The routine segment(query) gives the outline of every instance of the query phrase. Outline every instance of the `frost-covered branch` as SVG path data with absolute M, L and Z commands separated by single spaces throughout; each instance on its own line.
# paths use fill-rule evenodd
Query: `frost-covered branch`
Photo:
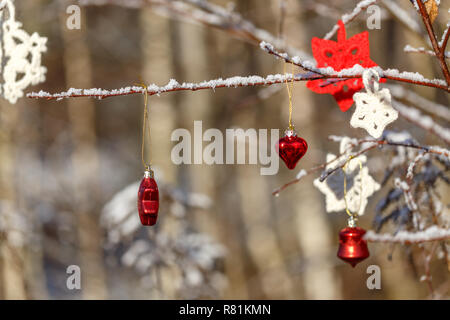
M 355 157 L 363 154 L 379 146 L 386 145 L 397 147 L 413 148 L 414 149 L 421 150 L 439 157 L 450 159 L 450 151 L 444 148 L 428 146 L 424 146 L 412 143 L 408 141 L 398 142 L 387 138 L 379 140 L 367 139 L 361 139 L 356 142 L 351 144 L 347 150 L 336 156 L 336 158 L 332 160 L 313 167 L 307 170 L 302 169 L 297 175 L 295 179 L 290 181 L 276 189 L 272 193 L 272 195 L 277 195 L 282 191 L 290 186 L 299 182 L 305 176 L 323 169 L 328 165 L 337 161 L 339 161 L 337 165 L 323 173 L 321 177 L 321 181 L 325 180 L 329 176 L 336 171 L 343 168 L 349 155 L 348 151 L 357 146 L 363 145 L 367 147 L 351 155 Z M 335 136 L 330 136 L 330 139 L 335 139 Z
M 371 5 L 376 3 L 379 0 L 361 0 L 356 6 L 351 13 L 345 14 L 341 17 L 342 23 L 346 24 L 354 20 L 357 16 Z M 324 37 L 324 39 L 330 39 L 335 35 L 339 28 L 339 24 L 336 24 Z
M 450 72 L 446 63 L 445 58 L 445 48 L 444 46 L 448 40 L 448 35 L 444 38 L 442 46 L 440 46 L 437 40 L 430 18 L 424 5 L 422 1 L 416 1 L 419 8 L 420 13 L 430 39 L 432 46 L 440 65 L 448 86 L 450 87 Z M 447 40 L 444 39 L 447 38 Z
M 378 234 L 371 230 L 367 232 L 364 238 L 370 242 L 395 243 L 412 244 L 416 244 L 425 242 L 446 240 L 450 239 L 450 229 L 445 229 L 434 225 L 430 227 L 425 230 L 417 232 L 413 232 L 401 231 L 395 235 L 387 234 Z
M 288 74 L 280 75 L 282 74 L 269 75 L 265 77 L 255 76 L 242 77 L 238 76 L 222 79 L 222 78 L 213 80 L 205 81 L 198 83 L 179 83 L 172 78 L 166 86 L 158 86 L 154 84 L 147 85 L 147 91 L 149 95 L 157 95 L 164 93 L 178 91 L 194 91 L 207 89 L 226 88 L 232 88 L 253 86 L 270 85 L 283 83 L 287 81 L 303 81 L 320 79 L 322 76 L 312 73 L 308 74 Z M 66 98 L 88 97 L 101 99 L 109 97 L 143 93 L 145 89 L 139 86 L 130 86 L 122 88 L 109 90 L 99 88 L 83 89 L 78 89 L 72 88 L 67 91 L 59 93 L 49 93 L 44 91 L 28 93 L 27 96 L 29 98 L 55 100 L 60 100 Z
M 428 50 L 423 47 L 415 48 L 409 45 L 406 45 L 404 48 L 404 52 L 411 53 L 419 53 L 426 54 L 432 56 L 436 56 L 435 52 L 431 50 Z M 450 53 L 449 51 L 445 51 L 444 54 L 446 59 L 450 59 Z
M 398 5 L 397 1 L 391 0 L 381 0 L 384 6 L 391 14 L 396 19 L 407 28 L 413 32 L 413 33 L 418 35 L 422 35 L 423 33 L 418 22 L 411 17 L 400 5 Z
M 170 1 L 160 0 L 79 0 L 80 4 L 85 6 L 92 5 L 99 6 L 108 5 L 112 5 L 133 8 L 151 7 L 156 14 L 186 22 L 200 24 L 210 27 L 216 28 L 226 32 L 237 38 L 257 45 L 262 41 L 266 41 L 272 43 L 278 48 L 286 51 L 293 55 L 297 55 L 309 59 L 310 55 L 289 45 L 281 38 L 275 36 L 266 30 L 257 27 L 251 22 L 243 18 L 240 14 L 229 9 L 207 1 L 199 0 L 174 0 Z
M 291 57 L 287 54 L 276 51 L 273 45 L 262 41 L 259 47 L 268 53 L 286 61 L 287 62 L 295 65 L 307 71 L 313 72 L 322 76 L 321 79 L 329 78 L 336 79 L 361 78 L 365 68 L 358 64 L 350 68 L 339 71 L 335 71 L 332 67 L 322 68 L 317 68 L 315 63 L 310 61 L 304 60 L 297 56 Z M 379 73 L 380 77 L 396 81 L 410 83 L 418 85 L 433 87 L 441 89 L 450 92 L 450 88 L 444 80 L 438 79 L 428 79 L 419 73 L 405 72 L 401 72 L 396 69 L 390 69 L 384 70 L 379 67 L 375 67 L 376 71 Z
M 408 121 L 427 131 L 443 140 L 448 144 L 450 144 L 450 129 L 444 127 L 434 122 L 431 117 L 423 114 L 418 110 L 414 108 L 405 105 L 397 101 L 392 101 L 392 104 L 402 117 Z
M 424 98 L 413 91 L 409 90 L 402 86 L 398 85 L 387 85 L 393 97 L 398 100 L 402 101 L 426 111 L 426 112 L 450 122 L 450 110 L 447 106 L 436 103 L 433 101 Z

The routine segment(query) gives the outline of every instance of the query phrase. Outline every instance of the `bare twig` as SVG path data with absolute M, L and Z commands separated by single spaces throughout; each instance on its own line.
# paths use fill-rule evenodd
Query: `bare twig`
M 149 95 L 158 95 L 163 93 L 179 91 L 194 91 L 207 89 L 226 88 L 232 88 L 254 86 L 263 86 L 283 83 L 286 81 L 303 81 L 314 80 L 322 78 L 321 76 L 313 73 L 307 74 L 298 74 L 294 75 L 290 74 L 280 75 L 282 74 L 270 75 L 265 77 L 255 76 L 242 77 L 238 76 L 224 79 L 211 80 L 198 83 L 187 83 L 179 84 L 176 80 L 172 79 L 166 86 L 158 86 L 154 84 L 148 85 L 147 91 Z M 130 95 L 143 93 L 144 88 L 137 86 L 130 86 L 124 88 L 107 90 L 94 88 L 88 89 L 78 89 L 72 88 L 67 91 L 59 93 L 49 93 L 44 91 L 28 93 L 26 97 L 37 99 L 58 100 L 66 98 L 73 98 L 86 97 L 102 99 L 110 97 Z
M 362 78 L 362 73 L 365 69 L 358 65 L 354 66 L 353 68 L 330 72 L 330 67 L 326 68 L 318 68 L 312 63 L 308 61 L 302 61 L 302 59 L 298 57 L 291 57 L 287 54 L 276 51 L 272 45 L 263 42 L 259 45 L 266 52 L 308 71 L 321 75 L 323 80 L 327 78 L 336 79 L 341 79 Z M 450 86 L 446 85 L 445 81 L 436 79 L 433 80 L 427 79 L 422 76 L 419 77 L 418 74 L 413 74 L 409 72 L 403 72 L 401 73 L 397 70 L 384 70 L 379 67 L 377 67 L 380 77 L 396 81 L 438 88 L 450 92 Z M 360 72 L 355 72 L 355 70 L 360 69 Z
M 361 13 L 371 5 L 376 3 L 379 0 L 371 0 L 367 1 L 363 0 L 365 1 L 360 1 L 356 6 L 351 13 L 343 15 L 341 19 L 344 24 L 347 24 L 352 21 Z M 324 39 L 330 39 L 335 35 L 339 28 L 339 24 L 336 24 L 324 37 Z
M 364 237 L 368 242 L 392 243 L 413 244 L 417 244 L 426 242 L 441 241 L 450 239 L 450 229 L 443 229 L 434 225 L 423 231 L 415 232 L 400 231 L 396 235 L 386 234 L 378 234 L 372 231 L 368 231 Z
M 329 164 L 337 161 L 344 156 L 348 155 L 348 149 L 350 150 L 356 146 L 361 145 L 365 143 L 370 143 L 373 144 L 360 151 L 352 155 L 354 156 L 358 156 L 363 154 L 377 147 L 378 146 L 385 145 L 410 148 L 421 150 L 429 153 L 450 158 L 450 151 L 443 149 L 438 150 L 428 146 L 423 146 L 415 144 L 404 142 L 396 142 L 388 140 L 374 140 L 362 139 L 357 141 L 357 143 L 352 145 L 346 150 L 340 154 L 334 159 L 330 161 L 313 167 L 307 170 L 304 170 L 304 174 L 295 179 L 290 181 L 276 189 L 272 193 L 272 195 L 278 195 L 282 191 L 290 186 L 295 184 L 299 182 L 304 176 L 308 175 L 324 168 Z M 329 170 L 323 175 L 324 179 L 322 181 L 326 179 L 330 175 L 337 170 L 342 169 L 345 164 L 345 161 L 337 166 Z
M 445 78 L 448 86 L 450 86 L 450 73 L 447 65 L 445 59 L 444 44 L 446 44 L 448 40 L 448 36 L 444 39 L 442 49 L 439 45 L 429 16 L 424 4 L 420 1 L 416 1 L 418 5 L 419 9 L 421 15 L 428 34 L 434 51 L 438 60 Z

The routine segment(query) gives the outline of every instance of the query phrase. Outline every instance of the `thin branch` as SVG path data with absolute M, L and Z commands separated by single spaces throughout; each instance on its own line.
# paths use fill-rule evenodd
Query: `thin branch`
M 444 127 L 434 122 L 432 118 L 428 116 L 423 114 L 418 110 L 407 106 L 397 101 L 393 100 L 392 103 L 393 107 L 398 111 L 401 116 L 409 122 L 410 122 L 438 137 L 442 140 L 448 145 L 450 144 L 450 129 Z
M 447 25 L 447 29 L 445 31 L 443 35 L 443 37 L 440 43 L 441 47 L 440 48 L 441 51 L 445 52 L 446 47 L 450 36 L 450 21 Z
M 411 90 L 409 90 L 404 87 L 400 85 L 394 84 L 386 86 L 389 88 L 390 92 L 394 98 L 403 102 L 407 102 L 407 103 L 423 110 L 430 114 L 434 117 L 438 117 L 450 122 L 450 110 L 447 106 L 439 104 L 425 98 Z
M 415 232 L 400 231 L 396 235 L 386 234 L 378 234 L 371 230 L 366 233 L 364 237 L 365 240 L 371 242 L 392 243 L 413 244 L 417 244 L 427 242 L 437 241 L 441 241 L 450 239 L 450 229 L 444 229 L 434 225 L 423 231 Z
M 275 36 L 266 30 L 257 27 L 251 22 L 245 19 L 238 13 L 229 10 L 216 4 L 205 1 L 193 0 L 174 0 L 170 1 L 158 0 L 79 0 L 80 5 L 86 6 L 93 5 L 97 6 L 112 5 L 133 8 L 151 7 L 156 14 L 170 18 L 175 18 L 182 21 L 200 24 L 222 30 L 241 40 L 257 45 L 262 41 L 266 41 L 272 43 L 281 50 L 285 50 L 291 54 L 301 56 L 309 60 L 310 55 L 289 45 L 281 38 Z
M 423 40 L 424 33 L 423 33 L 421 28 L 418 22 L 411 17 L 398 3 L 398 1 L 390 0 L 381 0 L 384 6 L 396 20 L 397 20 L 404 26 L 418 36 Z
M 224 79 L 211 80 L 198 83 L 186 83 L 180 84 L 174 79 L 170 80 L 168 84 L 164 86 L 158 86 L 154 84 L 149 84 L 147 90 L 149 95 L 158 95 L 164 93 L 178 91 L 194 91 L 208 89 L 224 88 L 225 87 L 230 88 L 279 84 L 288 81 L 303 81 L 319 79 L 322 77 L 316 74 L 311 73 L 307 74 L 298 74 L 294 75 L 290 74 L 280 75 L 282 74 L 269 75 L 264 78 L 259 76 L 254 76 L 242 77 L 238 76 Z M 122 96 L 134 94 L 140 94 L 144 92 L 142 87 L 136 86 L 130 86 L 124 88 L 108 90 L 99 88 L 85 89 L 78 89 L 72 88 L 67 91 L 59 93 L 49 93 L 44 91 L 27 93 L 27 98 L 54 100 L 60 100 L 66 98 L 88 97 L 102 99 L 117 96 Z
M 322 76 L 322 79 L 330 78 L 335 79 L 341 79 L 362 78 L 362 74 L 365 69 L 361 65 L 356 65 L 351 68 L 338 71 L 333 70 L 331 67 L 323 68 L 317 68 L 313 62 L 303 60 L 297 56 L 291 58 L 288 54 L 276 51 L 272 45 L 268 43 L 263 42 L 259 45 L 264 51 L 299 67 L 307 71 L 313 72 Z M 382 78 L 419 85 L 433 87 L 441 89 L 450 93 L 450 87 L 444 80 L 438 79 L 428 79 L 417 73 L 405 72 L 400 72 L 395 69 L 384 70 L 379 67 L 375 68 Z
M 400 147 L 412 148 L 420 150 L 443 157 L 450 158 L 450 151 L 442 148 L 438 148 L 427 146 L 423 146 L 406 142 L 396 142 L 389 140 L 384 139 L 380 140 L 361 139 L 357 141 L 357 143 L 350 146 L 343 152 L 330 161 L 313 167 L 307 170 L 303 170 L 295 179 L 290 181 L 276 189 L 272 193 L 272 195 L 277 195 L 282 191 L 291 186 L 297 183 L 305 176 L 323 169 L 328 165 L 339 160 L 344 156 L 348 156 L 348 151 L 359 145 L 366 143 L 371 143 L 373 144 L 364 149 L 352 155 L 355 156 L 361 155 L 377 147 L 377 146 L 386 145 Z M 325 177 L 322 181 L 326 179 L 331 174 L 339 169 L 342 169 L 345 164 L 345 161 L 337 166 L 325 172 L 323 176 Z
M 379 0 L 363 0 L 358 3 L 351 13 L 343 15 L 340 20 L 345 24 L 347 24 L 352 21 L 361 13 L 371 5 L 376 3 Z M 328 40 L 330 39 L 335 35 L 339 28 L 339 24 L 336 24 L 323 38 Z
M 425 26 L 431 42 L 432 46 L 440 65 L 448 86 L 450 86 L 450 73 L 447 65 L 445 59 L 444 51 L 441 47 L 440 49 L 431 21 L 424 4 L 420 1 L 416 1 Z M 447 44 L 445 38 L 443 44 Z M 448 42 L 448 37 L 447 40 Z
M 409 45 L 406 45 L 403 50 L 404 52 L 411 53 L 417 53 L 426 54 L 432 56 L 436 56 L 435 52 L 431 50 L 427 50 L 424 48 L 423 47 L 415 48 Z M 450 52 L 448 51 L 444 53 L 444 55 L 446 59 L 450 59 Z

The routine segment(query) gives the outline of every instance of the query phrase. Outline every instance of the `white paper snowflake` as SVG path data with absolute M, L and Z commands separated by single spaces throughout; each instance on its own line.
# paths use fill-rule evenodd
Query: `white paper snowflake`
M 351 126 L 355 128 L 364 128 L 373 138 L 380 138 L 386 126 L 394 121 L 398 118 L 398 112 L 391 106 L 391 95 L 388 89 L 383 89 L 379 90 L 378 82 L 379 76 L 374 70 L 370 69 L 363 72 L 363 79 L 366 91 L 366 93 L 354 93 L 353 98 L 356 105 L 356 109 L 350 121 Z M 373 75 L 377 78 L 374 81 L 373 88 L 370 88 L 369 83 Z
M 0 60 L 4 67 L 2 71 L 3 83 L 1 87 L 3 96 L 11 103 L 16 103 L 17 99 L 23 96 L 23 90 L 30 85 L 35 85 L 45 80 L 45 74 L 47 69 L 41 65 L 41 54 L 47 50 L 46 44 L 47 38 L 41 37 L 36 33 L 30 35 L 21 29 L 23 23 L 15 21 L 15 9 L 13 0 L 3 0 L 0 4 L 3 8 L 0 13 L 0 17 L 3 35 L 1 39 L 0 56 Z
M 351 212 L 362 216 L 368 203 L 368 198 L 376 191 L 380 189 L 380 185 L 370 176 L 368 168 L 364 165 L 368 159 L 364 154 L 354 158 L 347 163 L 345 176 L 342 168 L 332 174 L 325 180 L 321 183 L 320 178 L 315 179 L 313 184 L 326 196 L 326 212 L 337 212 L 345 210 L 346 206 L 346 202 L 344 198 L 344 178 L 346 175 L 346 186 L 347 188 L 346 197 L 348 208 Z M 338 161 L 333 161 L 337 157 L 331 153 L 327 155 L 326 161 L 330 163 L 326 166 L 326 170 L 331 169 L 338 165 Z M 351 143 L 351 139 L 345 137 L 341 142 L 340 149 L 341 153 L 349 149 L 349 143 Z M 362 164 L 362 170 L 360 173 L 360 164 Z

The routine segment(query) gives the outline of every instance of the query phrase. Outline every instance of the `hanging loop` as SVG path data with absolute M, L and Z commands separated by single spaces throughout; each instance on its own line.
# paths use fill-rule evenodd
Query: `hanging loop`
M 378 72 L 374 69 L 370 69 L 365 69 L 363 72 L 362 76 L 364 87 L 365 87 L 367 92 L 374 93 L 378 92 L 379 90 L 379 86 L 380 76 Z

